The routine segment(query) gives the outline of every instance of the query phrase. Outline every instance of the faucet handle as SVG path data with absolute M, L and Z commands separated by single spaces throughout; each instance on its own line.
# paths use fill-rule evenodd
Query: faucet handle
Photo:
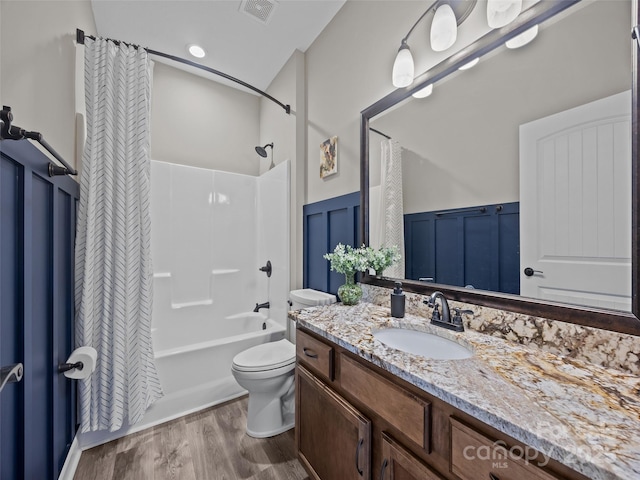
M 434 308 L 431 319 L 433 321 L 439 321 L 441 320 L 441 316 L 439 310 L 439 306 L 438 304 L 434 302 L 430 302 L 427 306 Z
M 458 325 L 462 326 L 463 324 L 462 318 L 461 314 L 471 314 L 475 313 L 471 310 L 465 310 L 455 307 L 453 309 L 455 313 L 452 322 L 454 325 Z

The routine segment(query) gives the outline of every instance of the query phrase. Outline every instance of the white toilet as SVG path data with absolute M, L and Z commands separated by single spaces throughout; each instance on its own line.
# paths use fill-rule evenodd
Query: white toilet
M 238 383 L 249 392 L 249 402 L 247 418 L 247 434 L 252 437 L 259 438 L 271 437 L 287 431 L 294 426 L 294 376 L 296 351 L 293 343 L 285 339 L 255 346 L 240 353 L 233 358 L 232 373 Z M 336 296 L 310 289 L 290 291 L 290 297 L 293 310 L 314 306 L 336 303 Z

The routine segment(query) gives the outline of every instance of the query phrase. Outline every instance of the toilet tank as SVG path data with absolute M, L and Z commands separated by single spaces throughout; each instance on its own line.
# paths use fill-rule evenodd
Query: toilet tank
M 336 303 L 337 300 L 335 295 L 330 294 L 312 289 L 300 289 L 291 291 L 289 296 L 292 304 L 291 310 L 298 310 L 309 307 L 325 305 Z
M 330 294 L 312 289 L 301 289 L 290 291 L 289 296 L 291 304 L 290 310 L 299 310 L 305 308 L 336 303 L 337 299 L 335 295 Z M 296 328 L 294 320 L 289 320 L 289 326 L 287 334 L 287 338 L 293 343 L 295 343 L 295 332 Z

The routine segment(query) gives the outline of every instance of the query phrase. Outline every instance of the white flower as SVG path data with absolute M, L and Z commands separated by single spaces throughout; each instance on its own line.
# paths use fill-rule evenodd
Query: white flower
M 332 270 L 340 273 L 353 275 L 357 272 L 365 272 L 369 266 L 369 263 L 365 246 L 360 247 L 355 249 L 349 245 L 345 246 L 339 242 L 332 253 L 327 253 L 322 257 L 330 261 Z

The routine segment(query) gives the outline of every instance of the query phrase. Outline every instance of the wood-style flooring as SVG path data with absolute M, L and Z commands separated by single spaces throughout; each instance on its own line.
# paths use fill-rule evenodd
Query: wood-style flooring
M 234 480 L 238 479 L 257 480 L 308 480 L 308 476 L 296 457 L 293 430 L 269 439 L 255 439 L 247 436 L 245 432 L 248 397 L 243 397 L 119 439 L 83 452 L 73 480 Z

